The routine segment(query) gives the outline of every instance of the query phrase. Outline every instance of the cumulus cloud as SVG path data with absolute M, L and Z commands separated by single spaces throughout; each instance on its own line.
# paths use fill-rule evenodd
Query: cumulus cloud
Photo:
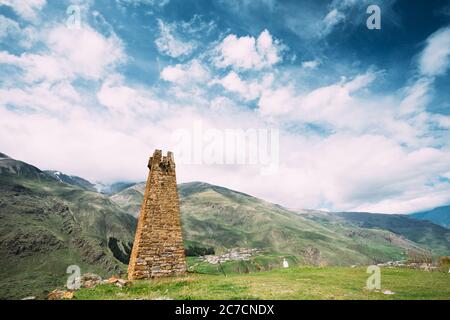
M 375 73 L 368 72 L 368 73 L 359 75 L 350 80 L 343 79 L 338 83 L 328 86 L 318 88 L 303 95 L 298 95 L 292 87 L 284 87 L 265 90 L 259 102 L 259 109 L 262 115 L 284 115 L 288 114 L 289 117 L 296 116 L 299 120 L 312 122 L 316 121 L 321 122 L 325 121 L 334 123 L 339 122 L 348 117 L 354 117 L 357 112 L 349 112 L 353 109 L 356 109 L 351 95 L 359 90 L 368 86 L 376 77 Z
M 356 69 L 356 75 L 340 78 L 333 75 L 310 86 L 294 77 L 299 68 L 277 67 L 283 57 L 284 46 L 265 29 L 257 37 L 229 35 L 217 42 L 213 38 L 206 50 L 193 57 L 195 44 L 185 40 L 199 31 L 208 33 L 212 24 L 195 17 L 186 22 L 168 23 L 160 22 L 159 48 L 162 54 L 184 60 L 164 67 L 152 87 L 122 72 L 122 64 L 128 61 L 122 40 L 112 32 L 107 36 L 87 25 L 75 35 L 62 26 L 54 24 L 38 33 L 34 50 L 0 51 L 0 63 L 8 66 L 9 78 L 0 84 L 0 143 L 1 151 L 46 169 L 56 169 L 95 181 L 144 180 L 147 172 L 145 160 L 153 149 L 175 150 L 177 145 L 171 138 L 173 131 L 182 128 L 193 137 L 193 123 L 201 122 L 205 128 L 219 131 L 274 128 L 280 130 L 280 170 L 273 176 L 261 176 L 260 167 L 243 165 L 191 165 L 177 162 L 177 176 L 180 182 L 200 180 L 239 190 L 286 206 L 298 208 L 320 208 L 398 213 L 416 211 L 447 203 L 450 199 L 448 184 L 442 179 L 450 177 L 449 140 L 450 117 L 426 112 L 432 97 L 432 77 L 446 68 L 445 51 L 436 50 L 440 68 L 427 65 L 422 77 L 395 92 L 374 93 L 371 88 L 381 72 Z M 443 38 L 437 33 L 429 37 L 423 55 L 432 54 L 427 48 L 442 48 Z M 319 67 L 319 59 L 302 62 L 301 68 L 310 70 Z M 346 13 L 346 8 L 337 5 L 334 9 Z M 195 142 L 203 142 L 207 137 L 200 135 Z M 130 3 L 147 2 L 126 0 Z M 181 32 L 191 35 L 183 38 Z
M 303 93 L 299 93 L 293 86 L 281 86 L 264 90 L 258 102 L 258 112 L 267 119 L 275 119 L 283 126 L 294 123 L 298 126 L 313 126 L 321 134 L 328 134 L 332 132 L 347 132 L 356 136 L 368 133 L 381 135 L 387 137 L 396 143 L 416 148 L 442 143 L 441 137 L 430 134 L 437 126 L 445 127 L 446 118 L 432 116 L 426 112 L 426 107 L 429 100 L 429 91 L 420 93 L 420 87 L 413 86 L 405 89 L 403 93 L 399 95 L 381 97 L 370 92 L 371 85 L 377 76 L 377 72 L 368 72 L 350 79 L 343 79 L 339 82 Z
M 419 68 L 421 73 L 426 76 L 438 76 L 443 75 L 447 72 L 450 67 L 450 27 L 446 27 L 438 30 L 434 33 L 426 40 L 426 44 L 425 48 L 420 55 L 419 60 Z
M 110 112 L 129 118 L 139 118 L 145 116 L 151 118 L 161 111 L 165 104 L 160 101 L 153 96 L 151 90 L 145 89 L 133 88 L 123 84 L 123 80 L 117 77 L 111 77 L 103 83 L 101 88 L 97 94 L 97 98 L 100 104 L 108 108 Z
M 264 30 L 256 39 L 251 36 L 238 37 L 233 34 L 229 35 L 217 46 L 214 60 L 217 67 L 224 68 L 230 66 L 237 69 L 254 69 L 258 70 L 266 67 L 270 67 L 282 60 L 281 54 L 283 47 L 278 40 L 274 40 L 268 30 Z
M 450 172 L 450 160 L 447 152 L 427 147 L 411 150 L 406 149 L 400 144 L 386 136 L 374 134 L 357 135 L 338 133 L 323 138 L 312 135 L 305 136 L 284 132 L 281 136 L 281 159 L 280 168 L 276 175 L 262 177 L 257 169 L 250 167 L 194 165 L 178 164 L 178 174 L 180 182 L 196 180 L 205 181 L 237 189 L 289 207 L 324 208 L 335 210 L 356 210 L 395 213 L 413 211 L 450 201 L 450 194 L 440 184 L 430 187 L 430 182 L 436 181 L 436 177 Z M 0 140 L 4 152 L 15 150 L 11 155 L 47 168 L 54 168 L 95 180 L 100 179 L 110 181 L 121 179 L 145 180 L 146 169 L 142 159 L 146 159 L 151 149 L 163 147 L 169 149 L 174 147 L 174 142 L 169 139 L 174 128 L 191 129 L 194 121 L 202 121 L 205 127 L 223 130 L 227 128 L 268 128 L 266 124 L 253 114 L 234 108 L 231 113 L 225 112 L 234 104 L 229 100 L 222 98 L 212 101 L 213 105 L 225 103 L 228 107 L 219 114 L 215 108 L 210 114 L 194 108 L 175 107 L 176 112 L 164 113 L 163 120 L 135 119 L 129 122 L 124 120 L 123 114 L 102 116 L 96 111 L 70 108 L 64 122 L 43 113 L 21 114 L 0 107 Z M 136 90 L 111 84 L 107 86 L 103 103 L 114 109 L 130 107 L 136 97 Z M 22 145 L 20 149 L 14 148 L 15 143 Z M 89 154 L 89 157 L 80 157 L 80 154 Z M 73 157 L 78 161 L 65 161 Z M 8 138 L 13 131 L 14 139 Z M 132 130 L 123 130 L 131 126 Z M 46 142 L 44 147 L 40 141 Z
M 311 206 L 315 200 L 313 207 L 319 207 L 321 201 L 332 203 L 332 209 L 355 210 L 394 213 L 402 213 L 414 210 L 412 206 L 406 209 L 403 202 L 407 199 L 414 199 L 413 192 L 422 192 L 430 194 L 439 193 L 439 188 L 429 188 L 428 183 L 436 180 L 437 176 L 446 170 L 449 157 L 446 153 L 434 148 L 422 148 L 417 150 L 409 151 L 387 137 L 380 135 L 367 134 L 358 136 L 343 134 L 335 134 L 320 141 L 304 142 L 302 152 L 297 152 L 297 156 L 292 159 L 304 164 L 299 184 L 303 186 L 302 191 L 308 185 L 317 190 L 308 193 L 304 200 Z M 380 203 L 387 199 L 393 204 L 388 208 Z M 447 192 L 447 199 L 450 199 L 450 192 Z
M 327 208 L 331 210 L 355 210 L 394 213 L 409 212 L 440 204 L 450 200 L 450 194 L 435 179 L 450 172 L 450 161 L 448 152 L 426 146 L 408 149 L 384 132 L 359 134 L 337 132 L 325 137 L 310 134 L 304 135 L 284 131 L 280 139 L 282 157 L 279 170 L 275 176 L 261 176 L 256 167 L 217 166 L 178 164 L 179 182 L 197 180 L 205 181 L 237 189 L 289 207 L 318 208 Z M 222 130 L 233 128 L 268 128 L 268 124 L 253 113 L 237 108 L 231 100 L 221 97 L 211 100 L 211 112 L 200 110 L 193 105 L 189 106 L 172 105 L 172 112 L 164 112 L 166 100 L 162 100 L 143 89 L 133 88 L 114 78 L 106 80 L 97 94 L 100 103 L 108 108 L 110 114 L 102 115 L 102 110 L 78 108 L 83 102 L 79 95 L 73 93 L 68 86 L 65 91 L 57 87 L 46 98 L 38 96 L 43 105 L 60 105 L 56 102 L 47 100 L 55 93 L 65 92 L 65 121 L 60 121 L 49 113 L 18 114 L 5 108 L 0 108 L 0 140 L 4 152 L 15 150 L 14 156 L 48 168 L 54 168 L 95 180 L 100 179 L 110 181 L 121 179 L 144 180 L 146 171 L 142 159 L 147 158 L 149 150 L 163 146 L 168 149 L 173 148 L 175 143 L 170 138 L 173 128 L 192 130 L 192 123 L 202 121 L 204 127 Z M 289 105 L 292 97 L 298 97 L 299 106 L 305 98 L 310 103 L 311 113 L 327 110 L 334 100 L 339 99 L 356 107 L 351 95 L 370 84 L 374 75 L 364 74 L 349 80 L 342 81 L 330 87 L 320 88 L 305 96 L 296 95 L 294 88 L 279 88 L 274 97 L 281 102 L 281 106 Z M 32 100 L 37 92 L 26 92 L 29 105 L 34 105 Z M 320 114 L 316 117 L 334 118 L 329 114 Z M 150 117 L 146 112 L 158 114 L 158 119 Z M 8 95 L 11 99 L 18 96 L 17 91 Z M 108 158 L 108 165 L 99 166 L 104 160 Z M 63 161 L 74 156 L 78 161 Z M 13 147 L 18 143 L 23 146 L 19 150 Z M 373 116 L 369 109 L 364 117 Z M 37 142 L 46 141 L 47 148 Z M 15 132 L 14 139 L 9 139 L 11 132 Z M 89 157 L 78 157 L 88 152 Z M 334 114 L 335 119 L 344 115 Z
M 24 88 L 0 88 L 0 106 L 11 106 L 16 109 L 37 112 L 41 112 L 59 115 L 63 114 L 72 108 L 74 104 L 78 103 L 81 99 L 79 94 L 70 83 L 62 81 L 56 84 L 45 82 L 32 86 L 28 86 Z
M 199 60 L 195 59 L 185 64 L 179 64 L 172 66 L 165 67 L 161 72 L 160 76 L 163 80 L 177 84 L 185 85 L 186 84 L 192 84 L 202 82 L 206 82 L 210 78 L 210 74 L 207 68 L 206 68 Z
M 260 96 L 264 90 L 270 87 L 274 79 L 272 74 L 265 75 L 261 81 L 256 80 L 248 81 L 243 80 L 235 71 L 230 71 L 226 76 L 220 79 L 215 81 L 215 83 L 222 85 L 226 90 L 232 93 L 236 93 L 245 100 L 254 100 Z
M 284 115 L 294 110 L 297 106 L 299 102 L 299 98 L 297 97 L 295 92 L 292 88 L 288 87 L 284 87 L 276 89 L 269 89 L 264 91 L 258 103 L 259 111 L 263 116 L 273 116 Z
M 87 26 L 84 27 L 79 30 L 69 29 L 65 26 L 57 26 L 49 30 L 44 41 L 46 49 L 36 53 L 24 53 L 17 56 L 4 51 L 0 52 L 0 63 L 14 65 L 24 70 L 26 82 L 43 81 L 55 81 L 80 77 L 87 79 L 98 79 L 105 76 L 109 70 L 125 59 L 123 45 L 120 39 L 114 34 L 109 37 L 104 36 L 95 30 Z

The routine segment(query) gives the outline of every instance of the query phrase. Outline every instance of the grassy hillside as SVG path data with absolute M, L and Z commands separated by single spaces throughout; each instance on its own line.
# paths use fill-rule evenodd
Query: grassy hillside
M 432 223 L 440 225 L 447 228 L 448 229 L 450 229 L 450 206 L 446 206 L 442 207 L 439 207 L 428 211 L 411 214 L 410 216 L 416 219 L 425 220 L 432 222 Z
M 365 268 L 326 267 L 322 268 L 297 267 L 286 269 L 278 269 L 270 271 L 245 274 L 231 274 L 226 277 L 222 275 L 193 274 L 183 277 L 145 281 L 137 281 L 130 287 L 119 288 L 112 285 L 102 285 L 92 289 L 83 289 L 75 293 L 75 299 L 102 299 L 203 299 L 222 300 L 245 299 L 328 299 L 333 300 L 344 299 L 348 300 L 355 299 L 383 300 L 402 299 L 450 299 L 450 278 L 446 273 L 432 272 L 425 272 L 408 269 L 381 269 L 381 291 L 370 291 L 365 289 L 368 276 Z M 393 291 L 393 295 L 382 294 L 386 290 Z
M 0 265 L 0 298 L 21 298 L 31 295 L 44 296 L 45 292 L 65 282 L 67 277 L 66 268 L 70 265 L 79 265 L 82 272 L 95 272 L 105 276 L 125 270 L 127 261 L 122 257 L 129 254 L 134 236 L 136 220 L 124 212 L 107 197 L 72 186 L 62 182 L 34 167 L 22 162 L 1 157 L 0 163 L 0 252 L 2 259 Z
M 314 211 L 307 211 L 300 214 L 307 218 L 320 223 L 330 228 L 334 226 L 340 226 L 353 227 L 368 230 L 385 230 L 399 236 L 391 239 L 392 244 L 400 241 L 409 240 L 438 255 L 448 255 L 450 252 L 450 230 L 438 225 L 425 221 L 416 220 L 407 215 L 393 215 L 355 212 L 333 213 L 329 213 Z
M 387 229 L 391 218 L 387 215 L 385 228 L 360 224 L 350 219 L 345 219 L 338 214 L 328 214 L 320 212 L 305 214 L 296 213 L 248 195 L 220 187 L 198 182 L 179 185 L 183 232 L 186 241 L 214 247 L 218 253 L 232 247 L 260 248 L 272 253 L 296 256 L 301 264 L 324 265 L 338 265 L 365 264 L 405 258 L 405 251 L 410 250 L 422 251 L 425 247 L 435 249 L 440 253 L 447 251 L 446 238 L 449 234 L 426 223 L 406 218 L 407 226 L 404 231 L 399 228 Z M 140 183 L 115 195 L 111 198 L 126 211 L 134 216 L 138 216 L 145 185 Z M 415 237 L 414 233 L 422 227 L 430 229 L 428 235 L 432 245 L 427 244 L 424 237 L 422 246 L 410 240 L 408 236 Z M 439 232 L 437 238 L 433 238 L 433 231 Z

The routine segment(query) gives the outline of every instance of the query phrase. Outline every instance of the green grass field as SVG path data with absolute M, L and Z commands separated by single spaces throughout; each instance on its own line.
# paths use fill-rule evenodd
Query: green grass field
M 131 286 L 120 288 L 113 285 L 101 285 L 91 289 L 81 289 L 75 293 L 75 299 L 101 300 L 116 299 L 205 299 L 209 300 L 222 299 L 228 300 L 245 299 L 280 299 L 284 300 L 297 299 L 367 299 L 371 300 L 382 299 L 441 299 L 450 300 L 450 274 L 439 272 L 426 272 L 412 269 L 386 268 L 381 268 L 381 293 L 365 289 L 368 276 L 366 268 L 330 267 L 295 267 L 287 269 L 276 269 L 269 271 L 244 274 L 231 274 L 226 276 L 218 274 L 200 274 L 194 273 L 180 277 L 143 281 L 135 281 Z M 382 294 L 386 289 L 396 293 L 392 295 Z

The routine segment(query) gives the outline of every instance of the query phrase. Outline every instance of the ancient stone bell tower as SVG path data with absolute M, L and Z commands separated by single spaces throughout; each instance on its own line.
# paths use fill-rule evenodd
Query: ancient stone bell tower
M 146 186 L 143 202 L 140 213 L 133 247 L 128 268 L 128 276 L 129 280 L 143 279 L 186 273 L 186 261 L 182 236 L 180 216 L 179 200 L 176 181 L 175 166 L 172 152 L 163 157 L 161 150 L 156 150 L 150 159 L 148 165 L 150 170 Z

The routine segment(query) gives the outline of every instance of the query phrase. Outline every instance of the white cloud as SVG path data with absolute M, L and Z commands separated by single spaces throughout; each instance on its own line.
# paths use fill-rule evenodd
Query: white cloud
M 449 155 L 437 149 L 425 148 L 409 151 L 401 147 L 398 143 L 384 136 L 372 135 L 363 135 L 359 137 L 337 134 L 308 147 L 308 154 L 302 162 L 308 164 L 311 176 L 308 182 L 312 185 L 316 181 L 319 185 L 321 195 L 333 204 L 334 208 L 341 208 L 345 210 L 363 210 L 378 211 L 375 206 L 384 200 L 399 204 L 406 198 L 413 199 L 411 192 L 426 193 L 430 195 L 438 191 L 438 188 L 431 188 L 427 185 L 449 167 Z M 384 207 L 381 212 L 396 213 L 406 212 L 393 204 L 390 208 Z
M 158 21 L 160 32 L 160 36 L 154 41 L 160 53 L 167 55 L 173 58 L 177 58 L 183 56 L 189 55 L 196 47 L 195 43 L 191 41 L 183 41 L 178 38 L 174 35 L 175 30 L 174 26 L 166 23 L 159 19 Z
M 87 79 L 98 79 L 103 77 L 113 68 L 118 64 L 124 61 L 125 57 L 123 45 L 120 39 L 114 34 L 107 38 L 102 35 L 90 27 L 84 27 L 79 30 L 69 29 L 64 26 L 58 26 L 49 30 L 44 41 L 47 50 L 37 53 L 24 53 L 19 56 L 12 55 L 4 51 L 0 52 L 0 63 L 15 65 L 23 70 L 25 74 L 25 78 L 27 82 L 32 82 L 44 80 L 49 81 L 55 81 L 80 77 Z
M 336 8 L 332 10 L 323 18 L 324 29 L 322 31 L 323 34 L 327 34 L 331 32 L 334 27 L 340 23 L 345 20 L 345 15 L 337 9 Z
M 14 108 L 22 110 L 30 110 L 36 112 L 41 112 L 53 114 L 58 116 L 68 112 L 77 103 L 81 101 L 81 98 L 78 92 L 68 82 L 62 82 L 54 84 L 45 82 L 32 86 L 28 86 L 24 88 L 20 88 L 0 89 L 0 106 L 14 106 Z
M 227 36 L 215 49 L 216 53 L 214 60 L 216 66 L 223 68 L 231 66 L 237 69 L 254 69 L 258 70 L 266 67 L 270 67 L 282 60 L 281 54 L 283 47 L 278 40 L 274 40 L 271 34 L 265 29 L 258 37 L 257 39 L 251 36 L 238 37 L 233 34 Z
M 29 27 L 22 28 L 20 35 L 19 45 L 26 49 L 29 49 L 33 47 L 36 43 L 40 41 L 42 36 L 38 30 L 36 28 L 27 26 Z
M 439 128 L 447 130 L 450 130 L 450 116 L 439 114 L 433 114 L 431 115 L 430 116 L 430 120 L 434 122 Z
M 406 90 L 404 95 L 396 96 L 385 96 L 373 95 L 369 89 L 377 74 L 372 72 L 360 75 L 350 80 L 343 79 L 339 82 L 328 86 L 320 87 L 304 93 L 300 93 L 291 86 L 283 86 L 264 90 L 258 103 L 258 111 L 265 118 L 275 120 L 282 125 L 294 123 L 300 127 L 312 125 L 324 132 L 343 132 L 350 133 L 356 136 L 367 133 L 383 135 L 397 143 L 416 148 L 443 143 L 442 138 L 429 133 L 437 126 L 445 128 L 446 120 L 430 116 L 425 110 L 427 98 L 421 102 L 417 95 L 414 99 L 414 91 Z
M 152 117 L 157 115 L 157 113 L 162 111 L 161 109 L 165 104 L 160 102 L 159 100 L 155 98 L 150 90 L 146 89 L 142 89 L 132 88 L 123 84 L 123 80 L 116 77 L 111 77 L 105 81 L 97 94 L 97 98 L 100 104 L 108 108 L 110 112 L 131 118 Z
M 289 87 L 284 87 L 273 90 L 269 88 L 263 92 L 258 104 L 259 112 L 264 116 L 273 116 L 284 115 L 294 110 L 298 106 L 299 100 L 295 93 L 293 89 Z
M 27 93 L 27 103 L 33 105 L 33 98 L 38 100 L 40 105 L 59 105 L 58 101 L 52 101 L 54 93 L 63 94 L 66 106 L 62 112 L 64 121 L 48 113 L 19 114 L 5 108 L 0 108 L 0 145 L 2 151 L 45 168 L 52 168 L 83 176 L 90 179 L 112 181 L 119 179 L 145 180 L 145 160 L 153 148 L 171 149 L 174 145 L 170 138 L 173 128 L 191 128 L 193 121 L 201 120 L 207 128 L 225 129 L 230 128 L 267 128 L 268 124 L 254 113 L 239 108 L 229 99 L 220 96 L 211 101 L 211 110 L 200 110 L 195 103 L 183 107 L 158 98 L 144 88 L 133 88 L 114 78 L 105 82 L 98 93 L 98 100 L 111 111 L 107 115 L 95 108 L 81 108 L 76 105 L 83 105 L 83 97 L 73 92 L 69 86 L 56 88 L 46 95 L 37 95 L 38 91 L 12 92 L 7 95 L 11 99 Z M 291 207 L 317 208 L 324 207 L 335 210 L 367 210 L 394 213 L 415 211 L 444 203 L 450 199 L 449 192 L 444 190 L 442 185 L 429 186 L 438 176 L 444 176 L 450 172 L 449 152 L 428 147 L 406 148 L 384 132 L 379 134 L 336 133 L 326 137 L 285 131 L 281 135 L 281 160 L 279 173 L 274 176 L 260 176 L 258 170 L 251 167 L 177 165 L 178 182 L 200 180 L 222 185 Z M 369 84 L 372 75 L 362 75 L 351 80 L 320 89 L 311 95 L 312 113 L 320 111 L 316 108 L 328 109 L 327 105 L 337 99 L 355 106 L 351 94 Z M 304 97 L 295 93 L 294 88 L 280 87 L 271 99 L 279 99 L 282 108 L 292 103 L 292 97 L 298 97 L 299 106 Z M 170 112 L 164 112 L 166 102 L 171 107 Z M 374 113 L 375 123 L 381 119 Z M 107 165 L 98 165 L 107 159 Z M 370 109 L 364 116 L 372 115 Z M 78 161 L 66 161 L 71 157 Z M 324 100 L 315 100 L 324 95 Z M 90 154 L 81 158 L 79 154 Z M 1 91 L 0 96 L 5 97 L 5 93 Z M 149 114 L 158 115 L 156 119 Z
M 209 34 L 217 27 L 216 23 L 212 20 L 208 21 L 204 21 L 202 16 L 196 14 L 188 21 L 181 21 L 180 24 L 181 29 L 185 32 L 192 35 L 196 35 L 197 37 L 201 37 Z
M 20 27 L 18 23 L 17 22 L 2 15 L 0 15 L 0 40 L 7 37 L 8 35 L 12 35 L 16 34 L 20 32 Z
M 235 71 L 231 71 L 224 77 L 216 82 L 220 84 L 227 90 L 234 93 L 238 93 L 241 96 L 246 100 L 253 100 L 258 98 L 264 88 L 264 86 L 256 82 L 257 81 L 246 83 L 248 82 L 243 81 L 240 77 Z M 271 82 L 271 80 L 267 78 L 266 82 Z
M 302 121 L 321 122 L 328 122 L 337 125 L 343 125 L 345 124 L 353 126 L 354 122 L 349 118 L 357 116 L 361 107 L 355 104 L 352 94 L 369 85 L 375 78 L 375 73 L 368 73 L 360 75 L 349 81 L 344 79 L 340 82 L 329 86 L 318 88 L 309 92 L 305 95 L 296 94 L 294 89 L 289 87 L 283 87 L 272 90 L 265 90 L 259 102 L 259 109 L 262 115 L 287 115 L 291 120 L 293 116 L 298 120 Z
M 151 137 L 143 136 L 139 139 L 129 134 L 124 134 L 118 125 L 121 121 L 98 115 L 83 109 L 74 109 L 61 120 L 45 113 L 19 114 L 0 107 L 0 142 L 2 150 L 8 150 L 15 158 L 29 162 L 43 169 L 49 169 L 53 168 L 71 174 L 83 176 L 94 181 L 98 179 L 109 181 L 117 179 L 133 179 L 140 180 L 145 174 L 145 166 L 142 162 L 148 155 L 148 151 L 153 147 Z M 14 146 L 20 144 L 20 149 Z M 127 173 L 123 174 L 125 166 Z M 115 125 L 110 124 L 114 121 Z
M 366 23 L 367 15 L 365 15 L 368 6 L 375 4 L 370 0 L 333 0 L 328 6 L 328 13 L 318 22 L 312 23 L 315 27 L 315 35 L 319 37 L 324 37 L 330 34 L 337 26 L 341 25 L 346 28 L 350 27 L 355 28 L 360 28 L 363 24 L 365 27 Z M 390 23 L 395 24 L 395 19 L 393 19 L 396 13 L 393 13 L 392 6 L 396 1 L 382 1 L 383 17 Z
M 140 5 L 140 4 L 152 6 L 156 6 L 163 7 L 167 5 L 170 1 L 171 0 L 116 0 L 116 3 L 120 6 L 122 6 L 126 4 L 136 6 Z
M 337 133 L 327 137 L 307 136 L 283 133 L 281 143 L 282 164 L 276 176 L 262 177 L 243 172 L 238 187 L 245 192 L 251 191 L 260 197 L 295 208 L 326 208 L 331 210 L 366 211 L 386 213 L 406 213 L 437 206 L 450 201 L 450 191 L 442 184 L 429 185 L 450 167 L 449 157 L 448 153 L 437 149 L 425 148 L 409 151 L 394 141 L 381 135 L 354 135 Z M 413 203 L 416 198 L 423 198 L 420 203 Z M 389 201 L 390 205 L 386 206 L 382 201 Z M 410 200 L 409 207 L 405 205 Z M 272 192 L 275 188 L 277 193 Z
M 177 165 L 178 182 L 197 180 L 205 181 L 232 188 L 290 207 L 318 208 L 325 207 L 335 210 L 356 210 L 394 213 L 415 211 L 444 203 L 450 199 L 449 192 L 444 190 L 442 185 L 429 186 L 431 181 L 450 172 L 449 152 L 426 147 L 415 150 L 408 150 L 388 137 L 372 134 L 355 135 L 338 133 L 325 137 L 284 132 L 281 136 L 281 162 L 279 172 L 273 176 L 260 176 L 257 169 L 250 167 Z M 266 124 L 253 114 L 233 107 L 233 102 L 223 97 L 215 99 L 212 104 L 219 105 L 220 113 L 214 107 L 210 113 L 193 108 L 172 108 L 177 112 L 157 113 L 162 117 L 158 120 L 140 119 L 123 119 L 123 108 L 133 108 L 139 90 L 111 83 L 105 86 L 103 103 L 120 112 L 115 116 L 100 116 L 99 111 L 69 108 L 64 122 L 43 113 L 19 114 L 4 108 L 0 108 L 0 144 L 2 151 L 44 168 L 56 169 L 83 176 L 92 180 L 100 179 L 110 181 L 121 179 L 144 180 L 146 174 L 145 161 L 152 149 L 161 148 L 167 150 L 174 147 L 170 137 L 173 128 L 191 128 L 193 121 L 202 120 L 206 128 L 268 128 Z M 88 158 L 79 156 L 88 153 Z M 66 159 L 78 159 L 73 162 Z
M 162 70 L 160 75 L 163 80 L 174 83 L 183 85 L 184 84 L 193 84 L 201 82 L 205 82 L 211 77 L 208 70 L 199 60 L 195 59 L 185 64 L 178 64 L 174 66 L 170 66 L 166 67 Z
M 10 6 L 19 16 L 25 20 L 32 21 L 36 20 L 39 12 L 46 4 L 46 0 L 0 0 L 0 5 Z
M 425 111 L 427 105 L 431 99 L 430 93 L 430 89 L 432 82 L 428 79 L 422 78 L 424 79 L 420 79 L 410 86 L 404 88 L 405 96 L 402 100 L 399 106 L 399 112 L 403 115 L 407 115 L 416 114 Z
M 342 87 L 347 90 L 348 90 L 349 93 L 352 93 L 366 87 L 372 83 L 376 78 L 376 73 L 370 72 L 366 72 L 368 73 L 357 75 L 354 79 L 343 84 Z
M 430 210 L 448 203 L 450 200 L 450 192 L 447 185 L 443 183 L 437 188 L 426 188 L 418 189 L 421 191 L 415 192 L 409 192 L 403 196 L 398 198 L 385 199 L 373 204 L 367 204 L 354 208 L 354 211 L 359 212 L 371 212 L 400 214 L 403 213 L 412 213 L 420 211 Z
M 280 44 L 278 40 L 274 41 L 272 36 L 268 30 L 264 30 L 258 37 L 256 43 L 257 52 L 258 52 L 262 63 L 271 66 L 281 61 L 280 55 L 282 50 L 282 46 Z
M 450 27 L 446 27 L 438 30 L 429 37 L 426 41 L 426 46 L 420 55 L 419 60 L 419 65 L 420 71 L 423 75 L 428 76 L 436 76 L 443 75 L 447 72 L 450 67 Z
M 211 101 L 210 106 L 211 110 L 220 114 L 224 112 L 226 112 L 233 109 L 237 109 L 236 106 L 233 101 L 229 98 L 223 96 L 220 96 L 216 97 Z
M 62 26 L 56 28 L 50 32 L 47 42 L 49 48 L 53 54 L 68 61 L 72 68 L 76 69 L 75 73 L 87 78 L 97 79 L 105 75 L 109 68 L 114 67 L 125 59 L 125 55 L 122 42 L 114 33 L 109 37 L 104 36 L 90 27 L 84 27 L 79 30 L 71 29 Z
M 34 28 L 36 27 L 28 26 L 21 28 L 18 22 L 12 19 L 6 17 L 0 14 L 0 40 L 4 40 L 5 38 L 10 37 L 17 43 L 22 47 L 26 49 L 30 49 L 38 40 L 39 36 L 39 32 Z
M 147 174 L 146 159 L 154 148 L 169 150 L 175 146 L 170 137 L 175 128 L 190 128 L 195 121 L 202 121 L 206 127 L 217 129 L 280 128 L 280 169 L 277 175 L 261 177 L 259 168 L 244 166 L 192 166 L 180 164 L 176 167 L 179 182 L 200 180 L 236 189 L 289 207 L 324 208 L 336 210 L 367 210 L 394 213 L 416 211 L 447 203 L 450 199 L 449 187 L 438 177 L 450 177 L 450 164 L 447 133 L 442 130 L 436 135 L 432 128 L 449 129 L 450 117 L 430 114 L 425 110 L 431 96 L 431 79 L 424 78 L 395 93 L 381 95 L 371 92 L 371 86 L 379 73 L 371 71 L 309 89 L 301 81 L 295 82 L 285 67 L 277 69 L 277 63 L 282 61 L 283 46 L 266 29 L 258 37 L 229 35 L 216 45 L 212 62 L 219 68 L 231 68 L 213 74 L 206 62 L 211 52 L 202 53 L 187 62 L 168 66 L 161 71 L 160 79 L 170 84 L 158 82 L 152 87 L 128 82 L 117 67 L 126 59 L 123 42 L 115 35 L 105 36 L 88 26 L 76 34 L 61 26 L 36 31 L 29 28 L 30 36 L 38 49 L 18 55 L 0 50 L 0 63 L 13 65 L 21 69 L 8 68 L 12 75 L 0 87 L 0 151 L 44 168 L 55 169 L 82 176 L 92 180 L 144 180 Z M 195 18 L 185 24 L 163 24 L 166 36 L 159 38 L 162 52 L 172 57 L 184 58 L 193 53 L 194 43 L 179 37 L 178 32 L 185 32 L 192 38 L 197 30 L 208 32 L 210 25 Z M 317 59 L 301 63 L 304 69 L 315 69 L 320 63 Z M 96 80 L 89 88 L 76 85 L 78 79 Z M 443 43 L 441 38 L 432 36 L 427 43 Z M 430 67 L 427 76 L 436 75 L 436 68 Z M 445 69 L 445 59 L 441 59 L 441 68 Z M 344 9 L 336 7 L 340 12 L 347 13 Z M 250 108 L 256 103 L 257 110 Z
M 302 64 L 302 68 L 307 69 L 315 69 L 322 63 L 318 60 L 312 60 L 308 61 L 303 61 Z

